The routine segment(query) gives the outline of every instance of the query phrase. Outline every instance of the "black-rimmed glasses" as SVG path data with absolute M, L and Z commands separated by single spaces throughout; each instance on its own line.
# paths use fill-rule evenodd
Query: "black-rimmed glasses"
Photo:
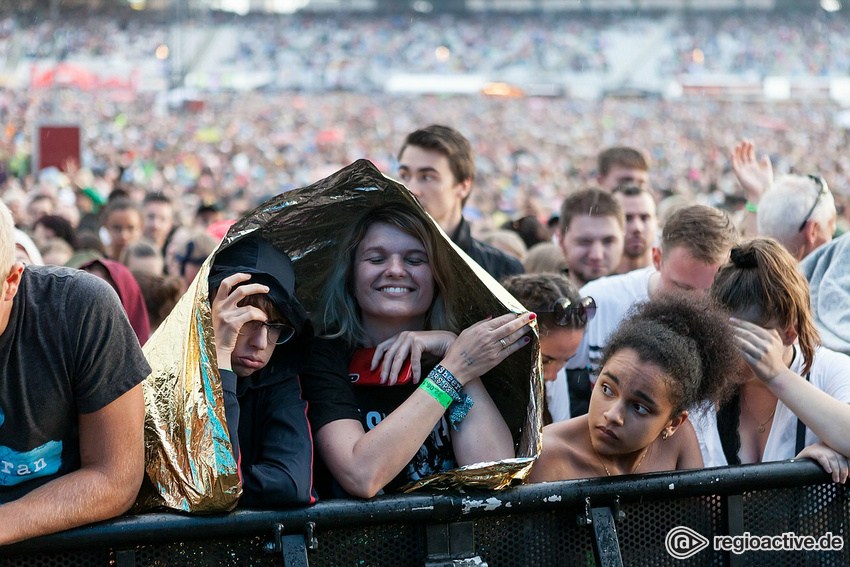
M 295 329 L 286 323 L 269 323 L 253 320 L 244 324 L 237 333 L 241 335 L 251 336 L 257 333 L 261 328 L 265 328 L 268 334 L 268 340 L 277 345 L 283 344 L 290 340 L 295 335 Z
M 554 301 L 550 309 L 539 309 L 535 312 L 542 313 L 552 312 L 556 324 L 560 326 L 566 326 L 572 322 L 583 325 L 594 318 L 597 307 L 595 301 L 592 297 L 584 297 L 577 304 L 573 304 L 568 298 L 560 298 Z
M 807 177 L 814 181 L 819 190 L 818 194 L 812 206 L 804 218 L 798 229 L 798 232 L 802 232 L 818 204 L 822 196 L 826 195 L 829 191 L 826 181 L 819 175 L 808 174 Z

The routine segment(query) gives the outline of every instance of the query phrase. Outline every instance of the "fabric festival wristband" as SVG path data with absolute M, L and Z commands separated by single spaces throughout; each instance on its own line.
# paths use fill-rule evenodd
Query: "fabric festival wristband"
M 435 383 L 452 396 L 453 400 L 458 401 L 462 396 L 463 387 L 450 371 L 440 364 L 437 364 L 428 375 Z
M 472 407 L 474 403 L 470 396 L 463 394 L 462 399 L 460 400 L 454 401 L 449 409 L 449 420 L 453 429 L 458 431 L 458 427 L 465 418 Z
M 453 403 L 452 397 L 427 377 L 420 385 L 420 389 L 424 390 L 446 409 Z

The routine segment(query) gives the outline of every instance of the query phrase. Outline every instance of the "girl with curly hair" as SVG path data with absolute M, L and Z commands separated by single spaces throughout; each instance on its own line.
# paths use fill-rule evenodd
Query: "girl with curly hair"
M 698 440 L 688 419 L 689 411 L 704 404 L 717 404 L 725 398 L 738 365 L 737 351 L 726 314 L 711 298 L 681 293 L 664 293 L 638 306 L 611 337 L 602 357 L 599 377 L 592 392 L 588 414 L 544 427 L 543 450 L 529 477 L 530 482 L 539 482 L 703 467 Z

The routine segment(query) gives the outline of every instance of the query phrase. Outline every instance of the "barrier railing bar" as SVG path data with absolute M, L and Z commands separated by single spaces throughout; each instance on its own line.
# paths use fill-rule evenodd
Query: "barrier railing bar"
M 742 494 L 747 491 L 794 487 L 830 483 L 830 476 L 812 461 L 785 461 L 754 465 L 559 482 L 520 486 L 501 491 L 473 491 L 380 496 L 371 500 L 328 500 L 306 508 L 273 511 L 241 510 L 229 514 L 202 516 L 168 513 L 156 513 L 124 517 L 0 548 L 0 557 L 6 555 L 104 547 L 116 548 L 147 544 L 204 539 L 241 537 L 270 532 L 274 524 L 283 524 L 285 534 L 304 534 L 308 522 L 315 522 L 320 530 L 344 527 L 398 523 L 445 523 L 486 516 L 516 514 L 545 510 L 582 507 L 586 497 L 593 499 L 595 505 L 619 497 L 621 504 L 662 499 L 675 499 L 694 496 Z

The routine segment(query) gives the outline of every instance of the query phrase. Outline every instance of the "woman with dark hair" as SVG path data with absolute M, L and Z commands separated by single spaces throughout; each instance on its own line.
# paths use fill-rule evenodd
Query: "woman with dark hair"
M 592 297 L 581 298 L 577 289 L 565 275 L 546 273 L 509 276 L 502 285 L 527 309 L 537 314 L 540 340 L 540 356 L 546 395 L 543 413 L 543 422 L 545 426 L 555 421 L 562 421 L 570 418 L 569 395 L 551 397 L 551 391 L 557 388 L 568 388 L 566 374 L 563 370 L 568 360 L 574 356 L 581 341 L 587 322 L 595 316 L 596 305 Z
M 703 439 L 703 453 L 707 466 L 782 460 L 797 456 L 815 459 L 840 483 L 848 476 L 848 462 L 844 455 L 850 454 L 850 439 L 846 434 L 850 426 L 850 358 L 821 346 L 811 311 L 808 284 L 797 268 L 796 261 L 784 247 L 772 239 L 757 238 L 733 248 L 730 262 L 720 268 L 709 293 L 730 311 L 742 359 L 745 363 L 737 377 L 737 390 L 727 403 L 720 406 L 715 419 L 713 411 L 695 423 Z
M 719 403 L 728 391 L 737 365 L 734 338 L 724 311 L 708 298 L 679 293 L 659 295 L 640 305 L 610 338 L 603 355 L 599 377 L 592 392 L 588 414 L 544 427 L 542 451 L 529 476 L 529 481 L 538 482 L 694 468 L 703 467 L 698 441 L 688 417 L 691 409 L 707 403 Z
M 323 312 L 314 318 L 321 328 L 308 369 L 301 374 L 317 448 L 338 486 L 351 495 L 370 498 L 386 487 L 392 490 L 432 474 L 475 463 L 515 457 L 511 433 L 480 378 L 516 350 L 529 343 L 528 325 L 536 316 L 531 312 L 518 317 L 512 313 L 478 322 L 460 333 L 452 307 L 454 279 L 447 254 L 437 244 L 441 237 L 422 212 L 408 205 L 386 205 L 371 210 L 361 217 L 344 240 L 322 294 Z

